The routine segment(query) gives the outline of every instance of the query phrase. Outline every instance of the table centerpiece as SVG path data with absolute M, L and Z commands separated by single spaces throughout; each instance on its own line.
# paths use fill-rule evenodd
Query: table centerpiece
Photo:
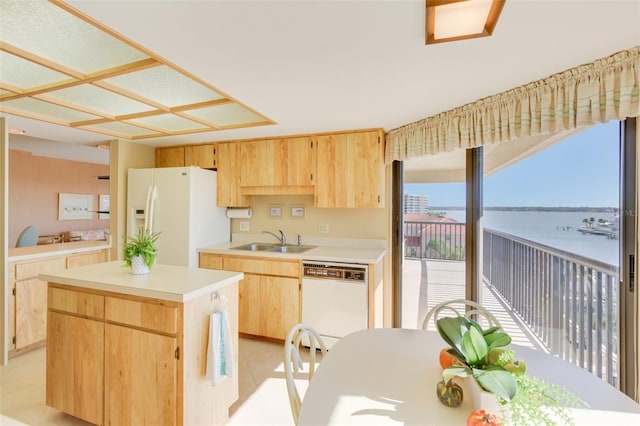
M 584 403 L 563 387 L 547 382 L 526 374 L 526 363 L 522 360 L 515 360 L 515 350 L 506 347 L 511 343 L 511 338 L 499 325 L 483 329 L 479 323 L 466 317 L 441 317 L 436 323 L 439 334 L 449 346 L 441 354 L 441 366 L 443 366 L 443 379 L 438 385 L 438 396 L 445 405 L 458 406 L 462 400 L 462 387 L 453 381 L 454 377 L 461 378 L 471 398 L 474 410 L 470 418 L 481 410 L 486 410 L 488 416 L 497 409 L 500 413 L 499 420 L 504 423 L 545 425 L 574 424 L 565 407 L 584 407 Z M 455 405 L 447 403 L 440 395 L 458 391 L 455 386 L 459 387 L 460 399 Z M 444 352 L 450 356 L 449 366 L 442 361 Z M 498 420 L 487 424 L 501 424 Z

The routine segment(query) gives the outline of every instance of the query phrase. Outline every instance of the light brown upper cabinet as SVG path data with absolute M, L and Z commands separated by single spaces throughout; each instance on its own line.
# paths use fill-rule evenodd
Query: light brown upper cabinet
M 315 147 L 312 137 L 294 137 L 268 140 L 258 140 L 239 143 L 241 156 L 241 161 L 243 172 L 240 178 L 241 193 L 255 195 L 278 194 L 313 194 L 314 190 L 315 154 Z
M 221 207 L 250 207 L 249 198 L 240 193 L 240 178 L 243 169 L 240 162 L 240 144 L 233 142 L 216 144 L 217 154 L 217 205 Z
M 156 160 L 155 158 L 156 167 L 181 167 L 185 166 L 185 147 L 171 147 L 169 148 L 158 148 L 155 150 Z
M 316 207 L 341 208 L 376 208 L 384 206 L 384 143 L 382 131 L 370 131 L 339 134 L 323 135 L 317 136 L 317 167 L 315 185 Z
M 206 144 L 208 145 L 186 146 L 184 155 L 186 166 L 197 166 L 204 169 L 212 169 L 217 168 L 217 163 L 216 158 L 217 150 L 215 144 Z

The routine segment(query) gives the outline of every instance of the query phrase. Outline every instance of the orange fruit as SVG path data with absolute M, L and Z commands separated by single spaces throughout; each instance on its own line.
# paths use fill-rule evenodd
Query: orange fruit
M 457 359 L 447 352 L 447 350 L 451 348 L 448 347 L 446 348 L 442 348 L 439 355 L 439 362 L 442 368 L 444 369 L 449 367 L 457 363 Z

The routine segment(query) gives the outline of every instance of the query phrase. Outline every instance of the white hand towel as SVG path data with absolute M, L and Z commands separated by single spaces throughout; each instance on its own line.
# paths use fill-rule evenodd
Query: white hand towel
M 207 351 L 207 361 L 206 376 L 211 382 L 213 386 L 217 385 L 224 377 L 233 377 L 234 373 L 234 364 L 232 342 L 230 327 L 228 319 L 227 310 L 222 311 L 211 314 L 210 319 L 209 339 Z

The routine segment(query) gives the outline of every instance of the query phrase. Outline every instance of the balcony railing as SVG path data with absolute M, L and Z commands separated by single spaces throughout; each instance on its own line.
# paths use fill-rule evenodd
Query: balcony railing
M 540 344 L 552 353 L 591 372 L 614 386 L 619 387 L 618 378 L 618 291 L 619 271 L 617 266 L 609 264 L 500 232 L 484 228 L 483 237 L 483 279 L 490 290 L 499 297 L 510 312 L 527 326 Z M 404 222 L 405 254 L 408 258 L 464 261 L 465 225 L 460 223 L 434 222 Z
M 445 222 L 416 222 L 404 221 L 405 257 L 409 258 L 428 259 L 451 260 L 464 260 L 465 224 L 461 223 Z
M 550 352 L 589 371 L 613 385 L 618 387 L 618 296 L 617 291 L 618 267 L 496 231 L 484 229 L 483 246 L 483 277 L 488 285 L 501 296 L 509 307 L 533 332 Z

